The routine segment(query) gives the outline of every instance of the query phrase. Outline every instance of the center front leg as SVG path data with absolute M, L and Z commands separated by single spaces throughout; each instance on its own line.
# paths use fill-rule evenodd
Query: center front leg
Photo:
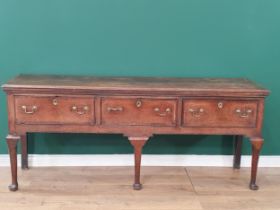
M 135 175 L 133 187 L 134 190 L 138 190 L 142 189 L 142 185 L 140 182 L 140 173 L 141 163 L 142 149 L 145 144 L 149 138 L 150 137 L 128 137 L 128 138 L 130 142 L 134 148 L 135 164 Z

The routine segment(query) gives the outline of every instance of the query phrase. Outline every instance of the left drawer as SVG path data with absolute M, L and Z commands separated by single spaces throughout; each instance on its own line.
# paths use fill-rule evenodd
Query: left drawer
M 95 119 L 94 114 L 94 99 L 90 97 L 69 97 L 35 96 L 15 96 L 15 105 L 16 123 L 19 124 L 93 124 Z

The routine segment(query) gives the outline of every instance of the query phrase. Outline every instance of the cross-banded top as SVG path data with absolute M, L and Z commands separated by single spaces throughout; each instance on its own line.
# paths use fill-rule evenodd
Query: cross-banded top
M 243 96 L 261 97 L 269 94 L 268 90 L 253 82 L 247 79 L 239 78 L 187 78 L 165 77 L 104 77 L 82 76 L 45 75 L 19 75 L 2 86 L 6 92 L 13 91 L 23 92 L 27 90 L 37 92 L 52 92 L 53 89 L 59 90 L 63 93 L 73 93 L 98 94 L 98 92 L 102 92 L 126 94 L 133 94 L 138 95 L 150 93 L 151 94 L 182 95 L 203 96 L 207 95 L 216 96 L 222 95 L 225 96 Z

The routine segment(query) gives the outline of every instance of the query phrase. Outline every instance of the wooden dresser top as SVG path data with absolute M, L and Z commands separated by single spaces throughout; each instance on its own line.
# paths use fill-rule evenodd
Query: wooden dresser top
M 181 78 L 147 77 L 103 77 L 81 76 L 44 75 L 19 75 L 2 86 L 5 91 L 24 91 L 47 92 L 52 92 L 54 89 L 68 92 L 97 93 L 98 91 L 117 92 L 121 92 L 133 94 L 148 93 L 164 93 L 173 94 L 208 95 L 210 94 L 214 96 L 218 95 L 231 96 L 249 96 L 247 95 L 256 96 L 265 96 L 269 94 L 268 90 L 249 80 L 241 78 Z

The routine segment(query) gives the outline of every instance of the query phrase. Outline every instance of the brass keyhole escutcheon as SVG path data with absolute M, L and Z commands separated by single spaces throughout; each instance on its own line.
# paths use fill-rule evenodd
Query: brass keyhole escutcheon
M 56 106 L 58 105 L 58 101 L 55 97 L 55 99 L 53 99 L 53 105 Z
M 218 108 L 221 109 L 222 109 L 224 105 L 223 102 L 219 102 L 218 104 Z
M 142 102 L 139 98 L 136 102 L 136 107 L 139 108 L 142 106 Z

